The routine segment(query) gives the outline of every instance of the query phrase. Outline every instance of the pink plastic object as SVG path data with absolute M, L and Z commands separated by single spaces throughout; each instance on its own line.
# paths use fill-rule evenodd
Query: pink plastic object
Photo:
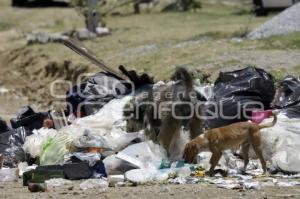
M 272 115 L 272 111 L 270 110 L 266 110 L 264 111 L 253 111 L 252 114 L 252 122 L 258 124 L 259 124 L 265 119 L 271 116 Z

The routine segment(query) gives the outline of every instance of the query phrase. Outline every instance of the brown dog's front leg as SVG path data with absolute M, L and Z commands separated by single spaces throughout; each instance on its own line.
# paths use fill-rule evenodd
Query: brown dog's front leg
M 222 155 L 222 152 L 214 152 L 212 155 L 211 159 L 210 160 L 211 167 L 210 168 L 209 172 L 210 176 L 213 176 L 214 174 L 214 170 L 218 163 Z

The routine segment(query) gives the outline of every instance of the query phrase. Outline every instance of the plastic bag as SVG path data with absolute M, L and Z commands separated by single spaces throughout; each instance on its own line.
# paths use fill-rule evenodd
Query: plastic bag
M 74 146 L 78 147 L 79 148 L 86 148 L 90 147 L 103 148 L 109 148 L 108 144 L 107 144 L 105 139 L 102 137 L 88 130 L 85 130 L 82 136 L 81 136 L 73 141 Z
M 22 147 L 25 141 L 26 135 L 31 133 L 27 131 L 22 127 L 19 127 L 21 128 L 11 130 L 0 134 L 0 151 L 4 156 L 4 166 L 9 167 L 16 167 L 19 162 L 21 162 L 25 161 L 25 155 L 24 151 Z
M 13 128 L 25 127 L 27 129 L 31 131 L 35 129 L 39 129 L 43 127 L 43 120 L 49 116 L 47 112 L 41 113 L 43 112 L 38 113 L 34 112 L 34 110 L 29 106 L 24 106 L 26 107 L 22 107 L 22 108 L 19 113 L 18 113 L 16 118 L 12 118 L 11 120 L 11 124 Z
M 41 128 L 43 129 L 35 130 L 34 129 L 33 134 L 27 137 L 26 136 L 25 142 L 23 146 L 25 153 L 30 154 L 31 157 L 34 158 L 39 157 L 41 154 L 43 150 L 43 143 L 47 141 L 49 139 L 53 137 L 58 133 L 56 130 L 52 129 Z
M 101 154 L 97 153 L 87 153 L 75 152 L 77 153 L 68 154 L 66 158 L 65 156 L 65 159 L 70 159 L 71 157 L 75 157 L 80 160 L 84 162 L 88 162 L 90 167 L 93 167 L 97 162 L 101 160 Z
M 287 75 L 279 84 L 280 88 L 279 89 L 274 102 L 274 107 L 277 108 L 285 108 L 290 107 L 296 105 L 300 103 L 300 80 L 290 75 Z
M 161 146 L 152 142 L 153 141 L 148 141 L 140 143 L 131 145 L 126 148 L 120 152 L 118 153 L 116 157 L 127 162 L 128 162 L 133 165 L 137 168 L 154 168 L 158 169 L 160 167 L 162 160 L 167 158 L 167 155 L 165 149 Z
M 52 138 L 48 139 L 46 143 L 44 143 L 43 148 L 43 152 L 41 153 L 40 160 L 40 165 L 51 165 L 62 164 L 63 162 L 63 157 L 70 151 L 67 149 L 67 145 L 71 143 L 71 140 L 67 134 L 60 132 L 62 133 L 57 134 Z
M 123 174 L 127 171 L 132 170 L 130 169 L 135 169 L 136 167 L 129 163 L 116 157 L 116 155 L 112 155 L 107 157 L 103 160 L 103 162 L 105 166 L 105 170 L 108 176 L 109 175 L 116 175 Z
M 270 128 L 262 129 L 263 149 L 265 159 L 270 160 L 274 168 L 276 168 L 281 171 L 289 172 L 293 172 L 300 173 L 300 160 L 299 156 L 300 146 L 299 139 L 300 141 L 300 118 L 295 119 L 291 119 L 281 114 L 278 115 L 278 120 L 275 126 Z M 263 121 L 267 123 L 273 119 L 267 119 Z
M 230 72 L 221 72 L 218 78 L 215 83 L 214 88 L 214 98 L 211 103 L 206 106 L 206 116 L 214 116 L 208 119 L 207 123 L 210 128 L 215 128 L 231 124 L 236 122 L 245 121 L 251 119 L 251 114 L 252 110 L 259 109 L 269 109 L 275 93 L 275 89 L 273 77 L 262 69 L 257 68 L 253 67 L 247 67 L 247 68 Z M 247 114 L 242 114 L 244 110 Z M 216 112 L 216 116 L 214 115 Z
M 169 176 L 168 173 L 164 173 L 152 168 L 149 168 L 145 169 L 135 169 L 128 171 L 125 173 L 125 177 L 127 180 L 132 182 L 141 184 L 149 182 L 159 181 L 163 181 L 167 180 Z
M 68 91 L 66 101 L 72 104 L 74 111 L 77 111 L 78 106 L 81 104 L 82 108 L 81 112 L 84 112 L 84 115 L 90 115 L 95 113 L 100 110 L 103 106 L 113 99 L 115 98 L 119 98 L 129 93 L 131 88 L 126 85 L 125 82 L 121 80 L 115 76 L 111 74 L 103 72 L 100 72 L 88 78 L 87 82 L 79 86 L 75 86 L 72 90 Z M 70 109 L 68 114 L 71 114 Z
M 10 130 L 9 127 L 8 127 L 6 122 L 0 117 L 0 134 L 3 133 L 4 133 Z

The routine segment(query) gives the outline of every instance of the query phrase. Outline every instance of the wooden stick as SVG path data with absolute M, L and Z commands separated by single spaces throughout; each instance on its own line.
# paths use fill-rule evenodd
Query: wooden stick
M 61 41 L 64 45 L 72 50 L 92 63 L 99 67 L 103 70 L 116 76 L 121 79 L 126 80 L 129 78 L 124 75 L 119 73 L 113 69 L 109 67 L 101 60 L 97 59 L 96 55 L 90 50 L 83 45 L 83 43 L 76 39 L 68 38 L 64 39 L 61 40 Z

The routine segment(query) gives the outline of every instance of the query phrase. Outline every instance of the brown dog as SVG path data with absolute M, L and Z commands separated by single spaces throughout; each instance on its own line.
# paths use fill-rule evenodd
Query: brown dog
M 210 175 L 213 175 L 214 169 L 218 163 L 222 155 L 222 151 L 235 148 L 241 145 L 244 159 L 244 171 L 246 171 L 247 164 L 249 163 L 249 147 L 251 144 L 253 148 L 262 165 L 264 173 L 266 172 L 266 163 L 263 156 L 262 149 L 262 143 L 261 138 L 260 129 L 272 127 L 277 123 L 277 117 L 275 113 L 272 113 L 274 119 L 271 124 L 259 125 L 254 123 L 248 122 L 242 122 L 229 125 L 224 127 L 212 129 L 207 131 L 203 134 L 194 139 L 186 145 L 184 153 L 184 157 L 186 162 L 193 163 L 195 162 L 197 154 L 203 151 L 212 151 L 212 156 L 210 162 L 211 166 L 209 171 Z

